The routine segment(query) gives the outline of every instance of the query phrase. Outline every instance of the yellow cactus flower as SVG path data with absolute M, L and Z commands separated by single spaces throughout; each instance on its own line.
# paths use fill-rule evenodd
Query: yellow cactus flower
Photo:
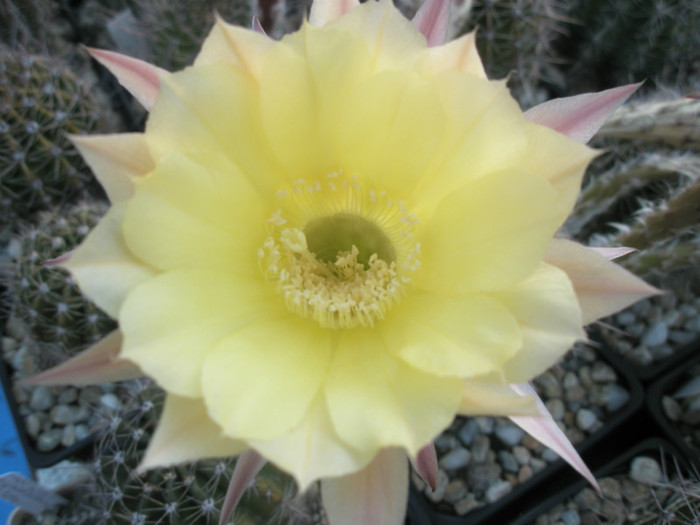
M 173 74 L 109 52 L 92 51 L 151 112 L 144 133 L 74 139 L 113 201 L 109 213 L 65 264 L 88 296 L 118 321 L 121 329 L 73 364 L 53 372 L 54 382 L 124 376 L 124 364 L 133 363 L 168 392 L 165 410 L 142 467 L 252 451 L 293 475 L 302 488 L 324 478 L 323 494 L 333 523 L 361 523 L 357 510 L 374 497 L 367 491 L 389 484 L 397 494 L 369 507 L 389 523 L 402 521 L 407 481 L 406 453 L 420 467 L 424 448 L 459 414 L 501 414 L 525 418 L 539 414 L 535 398 L 508 385 L 526 382 L 556 362 L 583 333 L 584 324 L 654 291 L 592 250 L 553 238 L 574 205 L 584 169 L 596 153 L 582 144 L 634 87 L 585 98 L 566 99 L 524 115 L 502 81 L 487 80 L 470 34 L 444 44 L 445 1 L 432 0 L 411 24 L 386 0 L 357 5 L 349 1 L 318 0 L 302 29 L 276 42 L 257 32 L 217 22 L 193 66 Z

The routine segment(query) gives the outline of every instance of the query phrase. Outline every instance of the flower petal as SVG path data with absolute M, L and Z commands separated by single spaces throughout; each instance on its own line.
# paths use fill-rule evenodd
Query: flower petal
M 345 101 L 340 121 L 344 123 L 333 131 L 334 143 L 341 161 L 341 166 L 351 174 L 376 185 L 377 189 L 399 197 L 403 196 L 423 174 L 439 150 L 445 135 L 445 116 L 436 90 L 416 73 L 408 71 L 388 71 L 375 76 L 358 86 Z
M 309 18 L 309 23 L 315 26 L 322 26 L 329 22 L 337 19 L 361 4 L 358 0 L 316 0 L 312 3 Z
M 611 114 L 640 87 L 642 83 L 636 83 L 610 89 L 596 93 L 591 93 L 550 100 L 532 108 L 525 112 L 525 118 L 530 121 L 553 129 L 578 142 L 587 143 L 602 126 Z
M 359 472 L 345 477 L 324 479 L 321 483 L 321 494 L 330 523 L 334 525 L 395 525 L 403 522 L 406 511 L 408 496 L 408 464 L 404 451 L 393 448 L 380 451 L 369 465 Z
M 508 416 L 521 415 L 536 416 L 540 413 L 535 397 L 519 395 L 508 384 L 501 384 L 492 380 L 469 379 L 465 380 L 462 401 L 458 413 L 464 416 Z
M 156 269 L 135 258 L 126 245 L 121 232 L 125 203 L 121 202 L 111 208 L 78 248 L 72 252 L 70 258 L 61 265 L 68 270 L 79 285 L 81 291 L 112 317 L 118 318 L 120 308 L 128 294 L 134 287 L 154 277 L 157 273 Z
M 422 272 L 416 280 L 416 287 L 448 295 L 479 291 L 506 289 L 524 278 L 537 268 L 554 233 L 561 224 L 564 216 L 555 192 L 547 182 L 537 177 L 514 172 L 501 172 L 474 180 L 446 197 L 431 216 L 420 235 Z
M 248 450 L 237 459 L 231 479 L 222 507 L 220 515 L 219 525 L 225 525 L 235 509 L 246 489 L 265 464 L 266 460 L 253 450 Z
M 578 300 L 570 280 L 562 270 L 542 263 L 535 272 L 510 289 L 492 294 L 515 316 L 523 335 L 523 346 L 502 368 L 503 373 L 508 382 L 514 383 L 528 381 L 554 364 L 572 347 L 575 341 L 585 339 L 586 335 L 582 328 L 582 318 Z
M 636 251 L 636 248 L 624 247 L 589 247 L 589 249 L 603 256 L 608 260 L 613 260 L 628 254 Z
M 122 307 L 119 320 L 125 338 L 122 356 L 135 362 L 169 392 L 185 397 L 201 397 L 201 384 L 202 365 L 207 355 L 219 341 L 241 327 L 279 314 L 283 306 L 276 310 L 274 306 L 279 300 L 272 290 L 263 285 L 239 278 L 230 272 L 211 269 L 183 269 L 163 274 L 133 289 Z
M 138 192 L 128 201 L 124 217 L 123 231 L 126 244 L 137 257 L 163 270 L 192 267 L 220 268 L 236 273 L 259 277 L 257 251 L 262 245 L 267 234 L 264 228 L 269 211 L 264 210 L 256 193 L 237 168 L 224 157 L 213 153 L 185 156 L 174 153 L 159 162 L 155 170 L 145 179 L 138 181 Z
M 193 399 L 167 394 L 160 419 L 137 471 L 141 473 L 154 468 L 172 465 L 178 463 L 202 459 L 235 456 L 249 449 L 245 443 L 233 440 L 223 435 L 220 427 L 211 420 L 201 399 Z
M 513 316 L 497 301 L 487 296 L 476 293 L 459 297 L 451 297 L 434 294 L 413 293 L 394 306 L 386 319 L 382 321 L 381 328 L 388 350 L 422 372 L 443 376 L 471 377 L 496 370 L 515 353 L 521 344 L 520 330 Z
M 549 263 L 562 269 L 572 282 L 583 313 L 583 324 L 587 324 L 616 312 L 646 297 L 661 294 L 659 290 L 649 285 L 625 269 L 611 262 L 604 256 L 594 250 L 567 240 L 554 239 L 544 259 Z
M 395 9 L 390 0 L 380 0 L 378 1 L 366 2 L 334 21 L 327 23 L 326 27 L 340 29 L 361 38 L 373 59 L 376 73 L 387 69 L 396 69 L 398 65 L 414 62 L 426 48 L 426 41 L 416 28 Z
M 143 373 L 136 365 L 128 360 L 120 358 L 119 353 L 122 342 L 122 334 L 116 329 L 85 351 L 50 369 L 23 380 L 21 384 L 32 385 L 96 385 L 111 382 L 122 381 L 142 377 Z
M 600 152 L 592 149 L 576 141 L 568 140 L 560 134 L 548 128 L 530 123 L 526 126 L 527 148 L 527 153 L 518 164 L 521 169 L 533 174 L 538 174 L 550 182 L 559 195 L 562 206 L 569 210 L 573 208 L 580 191 L 582 178 L 588 165 Z M 557 155 L 552 155 L 551 151 L 556 151 Z
M 429 47 L 433 47 L 445 44 L 449 22 L 449 0 L 425 0 L 414 16 L 412 22 L 416 27 L 426 38 Z
M 339 334 L 338 346 L 331 367 L 325 391 L 332 421 L 339 437 L 353 447 L 364 450 L 376 450 L 390 446 L 401 446 L 414 455 L 451 422 L 459 404 L 462 392 L 462 381 L 456 378 L 440 377 L 418 371 L 390 354 L 372 329 L 355 328 Z
M 554 451 L 584 477 L 600 492 L 600 489 L 595 478 L 583 461 L 571 443 L 559 427 L 531 385 L 525 383 L 517 385 L 511 385 L 515 392 L 524 396 L 534 396 L 542 414 L 538 416 L 516 416 L 509 418 L 533 437 Z
M 441 200 L 470 181 L 518 166 L 527 152 L 526 124 L 518 106 L 510 94 L 505 83 L 500 81 L 491 81 L 454 71 L 448 71 L 432 79 L 441 103 L 448 111 L 442 110 L 447 120 L 441 148 L 414 188 L 410 202 L 415 213 L 422 217 L 427 216 Z
M 115 203 L 128 199 L 133 193 L 133 184 L 132 179 L 145 175 L 154 169 L 154 165 L 147 147 L 143 133 L 125 133 L 114 135 L 70 136 L 71 140 L 75 145 L 105 190 L 111 202 Z
M 205 358 L 201 379 L 204 398 L 212 418 L 223 427 L 225 433 L 232 437 L 247 439 L 271 439 L 287 433 L 301 422 L 325 379 L 331 358 L 333 332 L 319 329 L 313 322 L 287 314 L 286 318 L 244 326 L 221 341 Z
M 149 149 L 155 162 L 173 152 L 216 152 L 229 158 L 256 188 L 269 195 L 278 189 L 280 178 L 280 169 L 273 161 L 273 156 L 265 140 L 260 118 L 258 86 L 257 81 L 247 73 L 233 66 L 228 67 L 224 64 L 207 64 L 175 73 L 163 81 L 157 102 L 151 111 L 146 127 L 146 138 Z
M 205 40 L 195 62 L 195 66 L 213 64 L 231 64 L 249 73 L 255 78 L 259 78 L 264 60 L 266 55 L 276 43 L 259 31 L 251 31 L 236 25 L 226 23 L 221 17 L 217 15 L 215 23 L 211 31 Z
M 372 452 L 354 449 L 340 440 L 333 427 L 324 396 L 318 393 L 299 425 L 275 439 L 265 441 L 257 440 L 249 440 L 250 445 L 279 467 L 294 476 L 300 492 L 304 491 L 315 481 L 322 478 L 343 476 L 361 469 L 372 459 Z
M 487 79 L 483 64 L 477 50 L 476 43 L 476 32 L 473 31 L 462 36 L 443 45 L 432 47 L 427 50 L 428 61 L 425 66 L 427 70 L 435 74 L 445 71 L 459 71 L 477 76 L 482 79 Z
M 145 109 L 150 110 L 153 106 L 159 91 L 160 79 L 170 74 L 165 70 L 137 59 L 113 52 L 94 48 L 87 48 L 91 56 L 105 67 L 116 77 L 120 84 L 132 94 Z
M 432 442 L 422 448 L 415 457 L 415 459 L 410 459 L 415 470 L 431 489 L 433 491 L 437 490 L 438 480 L 438 464 L 435 446 Z

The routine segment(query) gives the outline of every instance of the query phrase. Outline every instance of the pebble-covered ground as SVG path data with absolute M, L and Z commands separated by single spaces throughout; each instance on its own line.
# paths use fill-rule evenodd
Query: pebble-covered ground
M 632 524 L 639 525 L 646 524 L 653 525 L 664 524 L 687 525 L 700 523 L 700 485 L 697 480 L 693 480 L 678 474 L 671 466 L 661 464 L 653 457 L 641 455 L 632 459 L 624 473 L 598 479 L 602 494 L 598 494 L 591 488 L 585 488 L 564 503 L 556 505 L 551 509 L 537 518 L 533 525 L 567 525 Z
M 473 418 L 459 418 L 436 441 L 439 464 L 439 482 L 436 492 L 431 492 L 417 479 L 413 479 L 439 510 L 462 516 L 485 505 L 495 502 L 558 458 L 557 454 L 534 439 L 506 418 L 477 417 Z M 630 392 L 615 370 L 597 355 L 594 349 L 578 344 L 560 363 L 537 378 L 534 383 L 538 392 L 556 421 L 571 441 L 576 445 L 597 431 L 630 402 Z
M 615 328 L 604 330 L 604 335 L 609 345 L 632 363 L 641 366 L 648 366 L 672 356 L 674 352 L 700 337 L 700 297 L 695 297 L 689 289 L 667 293 L 663 295 L 641 301 L 612 317 L 610 324 Z
M 670 390 L 663 395 L 661 399 L 662 410 L 689 447 L 700 457 L 700 363 L 696 362 L 681 377 L 679 383 L 673 388 L 669 385 Z
M 118 410 L 122 405 L 114 384 L 82 387 L 62 386 L 49 387 L 43 386 L 22 386 L 18 381 L 40 371 L 33 357 L 36 353 L 32 347 L 38 343 L 27 337 L 26 329 L 20 321 L 11 317 L 8 321 L 1 341 L 3 358 L 10 368 L 14 382 L 13 392 L 28 435 L 34 442 L 37 450 L 41 452 L 51 452 L 71 446 L 90 435 L 95 429 L 101 413 Z

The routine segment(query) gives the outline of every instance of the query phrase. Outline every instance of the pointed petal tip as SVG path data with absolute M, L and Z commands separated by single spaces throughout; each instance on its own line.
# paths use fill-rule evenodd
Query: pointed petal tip
M 45 267 L 50 267 L 59 266 L 68 262 L 73 255 L 74 251 L 69 251 L 55 258 L 42 261 Z
M 254 16 L 252 20 L 251 26 L 252 30 L 256 32 L 265 36 L 267 36 L 267 34 L 264 29 L 258 17 Z
M 85 47 L 89 54 L 112 73 L 123 87 L 133 95 L 144 108 L 150 110 L 154 104 L 159 90 L 161 76 L 170 74 L 165 70 L 141 60 L 118 53 L 101 49 Z
M 445 44 L 447 39 L 447 31 L 449 24 L 449 0 L 426 0 L 420 7 L 412 20 L 413 25 L 425 36 L 429 47 L 439 46 Z
M 415 457 L 411 459 L 414 469 L 430 488 L 433 492 L 437 489 L 438 483 L 438 465 L 435 447 L 433 443 L 430 443 L 418 451 Z
M 145 376 L 138 366 L 130 361 L 118 357 L 122 339 L 121 331 L 115 330 L 106 336 L 100 341 L 81 353 L 56 366 L 38 374 L 21 380 L 20 384 L 28 386 L 81 385 L 92 385 L 138 378 Z
M 221 509 L 219 525 L 224 525 L 232 514 L 249 484 L 255 477 L 265 464 L 266 460 L 254 450 L 250 449 L 240 455 L 236 462 L 227 492 Z
M 565 135 L 573 140 L 586 144 L 598 131 L 617 108 L 621 105 L 644 83 L 640 82 L 610 89 L 595 93 L 590 93 L 551 100 L 538 105 L 525 112 L 525 119 L 531 122 L 548 127 Z

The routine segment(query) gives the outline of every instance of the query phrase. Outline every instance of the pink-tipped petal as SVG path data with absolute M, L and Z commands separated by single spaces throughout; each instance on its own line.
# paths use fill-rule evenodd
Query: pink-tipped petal
M 413 25 L 426 37 L 429 48 L 445 44 L 447 37 L 447 31 L 449 23 L 449 0 L 426 0 L 417 12 L 412 20 Z
M 591 93 L 550 100 L 532 108 L 525 112 L 525 118 L 530 121 L 553 129 L 578 142 L 587 143 L 602 126 L 609 117 L 634 91 L 640 87 L 642 83 L 636 83 L 610 89 L 596 93 Z
M 434 444 L 432 442 L 420 449 L 415 458 L 411 458 L 411 462 L 415 470 L 434 492 L 437 489 L 438 479 L 438 464 L 436 452 Z
M 312 4 L 309 16 L 309 24 L 316 26 L 322 26 L 329 22 L 337 19 L 350 11 L 355 7 L 360 5 L 359 0 L 315 0 Z
M 154 104 L 158 93 L 160 82 L 160 75 L 169 74 L 165 70 L 138 59 L 110 51 L 92 48 L 87 48 L 90 55 L 103 65 L 116 77 L 120 84 L 132 94 L 145 109 L 150 110 Z
M 254 15 L 252 22 L 252 30 L 260 34 L 267 36 L 267 35 L 258 17 Z
M 591 247 L 590 249 L 606 258 L 608 260 L 613 260 L 628 254 L 636 251 L 636 248 L 624 247 Z
M 403 523 L 408 498 L 409 470 L 405 453 L 401 449 L 393 448 L 380 451 L 371 463 L 361 471 L 347 476 L 322 479 L 321 484 L 322 499 L 331 525 L 395 525 Z
M 511 420 L 529 434 L 555 452 L 585 478 L 600 493 L 600 489 L 595 478 L 569 440 L 559 427 L 531 385 L 527 383 L 510 385 L 512 389 L 521 396 L 530 396 L 535 398 L 541 413 L 539 416 L 511 416 Z
M 59 256 L 55 258 L 46 260 L 43 262 L 44 266 L 49 267 L 60 265 L 65 263 L 69 261 L 74 251 L 70 251 Z
M 587 324 L 612 314 L 642 299 L 661 293 L 659 290 L 649 285 L 625 269 L 611 262 L 598 252 L 574 242 L 562 239 L 554 239 L 545 257 L 545 262 L 558 267 L 566 273 L 572 283 L 582 311 L 583 323 Z
M 120 331 L 115 330 L 91 347 L 76 356 L 57 366 L 22 381 L 23 384 L 32 385 L 92 385 L 125 380 L 144 376 L 143 372 L 132 362 L 118 357 L 122 342 L 122 335 Z
M 70 135 L 70 140 L 77 148 L 90 167 L 107 194 L 111 203 L 123 201 L 131 197 L 133 193 L 133 180 L 144 176 L 153 170 L 155 165 L 146 144 L 145 135 L 141 133 L 122 133 L 116 134 L 84 136 Z
M 220 516 L 219 525 L 224 525 L 234 511 L 243 494 L 251 482 L 266 463 L 266 460 L 256 452 L 252 450 L 248 450 L 238 457 L 222 507 Z
M 476 30 L 462 36 L 443 45 L 433 47 L 429 49 L 430 63 L 434 74 L 444 71 L 456 70 L 475 75 L 486 80 L 487 76 L 476 46 Z

